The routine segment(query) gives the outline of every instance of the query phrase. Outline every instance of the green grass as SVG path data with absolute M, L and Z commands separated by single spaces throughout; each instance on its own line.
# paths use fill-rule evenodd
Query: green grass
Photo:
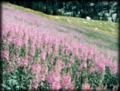
M 89 21 L 85 19 L 80 18 L 70 17 L 69 18 L 65 16 L 51 16 L 52 18 L 53 19 L 62 23 L 66 23 L 74 25 L 80 27 L 84 29 L 95 31 L 101 32 L 110 36 L 114 37 L 118 36 L 117 35 L 118 27 L 117 29 L 118 25 L 118 24 L 111 22 L 104 21 L 92 20 Z

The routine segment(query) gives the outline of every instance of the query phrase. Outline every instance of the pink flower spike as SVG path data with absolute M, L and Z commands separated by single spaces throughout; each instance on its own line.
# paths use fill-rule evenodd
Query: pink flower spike
M 62 83 L 61 82 L 62 86 L 63 87 L 67 90 L 68 89 L 73 89 L 73 85 L 71 81 L 71 75 L 69 74 L 67 74 L 63 76 Z
M 41 67 L 37 64 L 33 64 L 31 70 L 33 74 L 39 73 L 41 69 Z
M 87 83 L 83 84 L 82 85 L 82 90 L 85 91 L 89 91 L 90 89 L 90 85 Z
M 1 56 L 4 60 L 4 58 L 7 60 L 9 60 L 9 51 L 7 50 L 3 50 L 1 54 Z
M 14 39 L 13 43 L 17 46 L 20 47 L 24 44 L 23 40 L 21 39 Z
M 98 69 L 99 67 L 98 71 L 99 70 L 102 72 L 105 68 L 105 64 L 101 62 L 98 64 Z
M 22 63 L 23 65 L 24 66 L 28 66 L 29 62 L 27 58 L 23 59 L 21 62 L 24 62 Z
M 58 82 L 53 82 L 52 85 L 52 90 L 59 90 L 61 88 L 61 84 Z
M 41 53 L 41 59 L 43 62 L 46 58 L 46 52 L 45 51 Z

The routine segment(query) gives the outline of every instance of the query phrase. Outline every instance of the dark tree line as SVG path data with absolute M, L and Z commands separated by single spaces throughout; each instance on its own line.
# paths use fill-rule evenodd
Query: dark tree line
M 118 4 L 115 0 L 111 1 L 102 1 L 96 2 L 96 0 L 91 0 L 87 1 L 83 0 L 9 0 L 9 2 L 19 5 L 30 8 L 36 10 L 41 11 L 48 14 L 57 15 L 71 16 L 78 17 L 86 18 L 88 16 L 93 19 L 102 20 L 107 20 L 116 22 L 118 21 L 117 12 L 119 9 Z

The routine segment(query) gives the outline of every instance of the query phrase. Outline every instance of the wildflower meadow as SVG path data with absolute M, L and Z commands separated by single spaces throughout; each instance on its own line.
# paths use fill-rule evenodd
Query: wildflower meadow
M 98 50 L 93 46 L 89 46 L 78 42 L 73 40 L 70 36 L 66 36 L 63 34 L 52 33 L 48 28 L 49 31 L 40 30 L 30 26 L 34 26 L 34 25 L 26 23 L 20 23 L 23 22 L 28 22 L 21 19 L 17 18 L 18 16 L 21 17 L 25 17 L 19 13 L 15 14 L 14 12 L 7 11 L 7 9 L 5 9 L 3 18 L 2 29 L 2 50 L 1 48 L 3 67 L 3 82 L 2 86 L 4 91 L 35 91 L 33 90 L 42 91 L 50 91 L 48 90 L 57 91 L 63 91 L 70 90 L 68 91 L 77 90 L 75 91 L 90 90 L 100 91 L 107 90 L 116 90 L 118 87 L 118 73 L 117 60 L 113 60 L 110 56 L 106 55 Z M 29 21 L 33 21 L 32 20 L 36 23 L 37 26 L 38 21 L 31 17 L 27 20 Z M 30 17 L 29 14 L 26 16 Z M 21 22 L 16 22 L 19 20 Z

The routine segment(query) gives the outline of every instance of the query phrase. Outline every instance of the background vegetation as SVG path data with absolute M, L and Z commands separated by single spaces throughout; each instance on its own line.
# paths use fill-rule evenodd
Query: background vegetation
M 26 0 L 9 0 L 9 2 L 19 5 L 30 8 L 36 10 L 41 11 L 48 14 L 57 15 L 69 16 L 85 18 L 89 16 L 91 19 L 100 20 L 106 20 L 116 22 L 118 22 L 117 12 L 119 9 L 118 4 L 115 0 L 113 1 L 107 2 L 109 1 L 103 1 L 95 2 L 95 0 L 90 0 L 89 2 L 84 0 L 70 0 L 72 1 L 68 0 L 67 1 L 59 0 L 28 0 L 30 1 Z

